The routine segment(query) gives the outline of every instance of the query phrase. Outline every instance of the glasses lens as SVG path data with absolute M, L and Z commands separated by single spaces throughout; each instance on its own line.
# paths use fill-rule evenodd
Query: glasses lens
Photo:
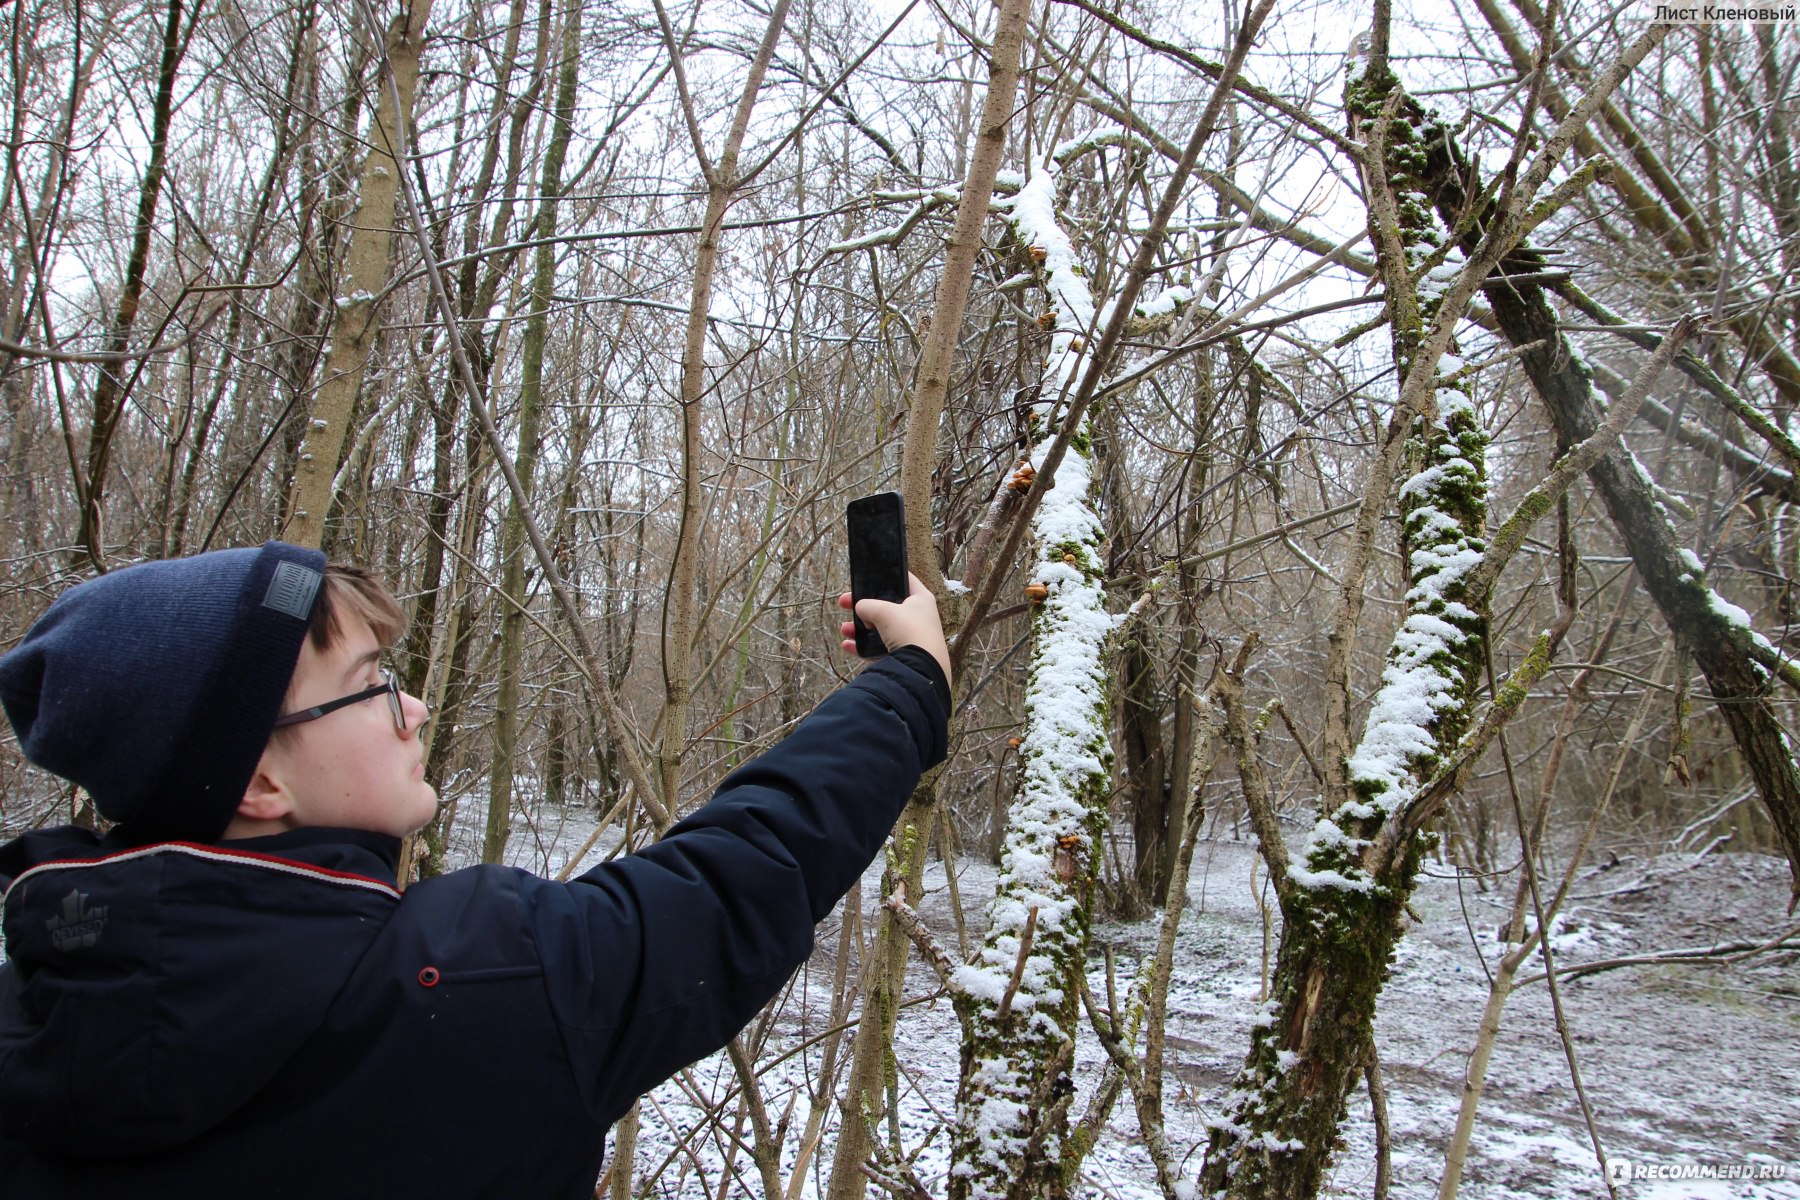
M 387 700 L 397 731 L 404 733 L 407 727 L 397 676 L 389 670 L 385 675 L 387 686 Z

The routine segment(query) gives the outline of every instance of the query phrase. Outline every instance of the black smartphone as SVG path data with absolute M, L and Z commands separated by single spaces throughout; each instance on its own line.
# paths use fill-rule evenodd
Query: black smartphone
M 852 602 L 866 598 L 903 602 L 909 594 L 908 566 L 903 500 L 898 492 L 884 492 L 854 500 L 847 507 Z M 888 653 L 877 631 L 853 615 L 857 655 L 870 659 Z

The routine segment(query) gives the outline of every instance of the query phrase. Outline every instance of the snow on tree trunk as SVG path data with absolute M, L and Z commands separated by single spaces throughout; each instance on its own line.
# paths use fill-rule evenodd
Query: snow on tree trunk
M 1649 474 L 1627 445 L 1619 444 L 1587 473 L 1647 589 L 1677 641 L 1691 650 L 1766 807 L 1790 867 L 1790 900 L 1800 899 L 1800 765 L 1771 694 L 1772 671 L 1794 686 L 1800 674 L 1778 649 L 1753 629 L 1748 616 L 1711 589 L 1697 560 L 1682 544 Z M 1528 277 L 1546 267 L 1544 253 L 1526 244 L 1508 256 L 1508 274 L 1526 277 L 1489 290 L 1488 297 L 1499 332 L 1521 351 L 1520 363 L 1564 444 L 1578 444 L 1600 427 L 1606 413 L 1595 392 L 1591 369 L 1562 326 L 1542 284 Z M 1446 138 L 1435 148 L 1427 188 L 1446 224 L 1472 211 L 1481 215 L 1465 238 L 1470 245 L 1492 210 L 1493 200 L 1465 191 L 1466 159 L 1455 140 Z
M 965 1036 L 956 1115 L 950 1195 L 955 1199 L 1063 1195 L 1068 1187 L 1062 1156 L 1079 997 L 1077 972 L 1083 970 L 1110 776 L 1105 643 L 1115 625 L 1101 588 L 1101 525 L 1092 503 L 1091 453 L 1084 421 L 1033 519 L 1034 581 L 1046 590 L 1035 607 L 1021 775 L 1010 811 L 997 891 L 982 946 L 953 976 Z M 1029 457 L 1035 470 L 1055 439 L 1052 411 L 1086 365 L 1082 354 L 1095 328 L 1095 304 L 1067 236 L 1054 220 L 1054 170 L 1048 163 L 1005 206 L 1014 231 L 1045 279 L 1054 320 L 1051 348 L 1030 427 L 1040 436 Z
M 1255 1025 L 1250 1052 L 1212 1129 L 1200 1186 L 1209 1196 L 1301 1198 L 1315 1196 L 1330 1160 L 1348 1097 L 1368 1062 L 1376 1003 L 1396 944 L 1427 836 L 1402 837 L 1386 855 L 1374 849 L 1378 836 L 1453 753 L 1467 725 L 1483 660 L 1486 625 L 1479 598 L 1466 594 L 1467 575 L 1484 553 L 1487 437 L 1465 387 L 1452 379 L 1461 366 L 1452 354 L 1434 364 L 1417 361 L 1425 330 L 1436 315 L 1438 297 L 1457 267 L 1442 256 L 1428 201 L 1417 186 L 1422 145 L 1434 135 L 1432 123 L 1396 120 L 1388 133 L 1385 169 L 1397 206 L 1403 273 L 1417 282 L 1417 305 L 1394 303 L 1393 346 L 1398 378 L 1405 381 L 1416 367 L 1437 373 L 1431 401 L 1414 425 L 1398 494 L 1406 587 L 1403 621 L 1390 646 L 1360 743 L 1348 759 L 1348 794 L 1328 794 L 1324 813 L 1288 862 L 1280 895 L 1283 927 L 1269 1001 Z M 1379 112 L 1390 83 L 1352 77 L 1350 110 L 1366 119 Z M 1389 277 L 1390 294 L 1407 283 Z

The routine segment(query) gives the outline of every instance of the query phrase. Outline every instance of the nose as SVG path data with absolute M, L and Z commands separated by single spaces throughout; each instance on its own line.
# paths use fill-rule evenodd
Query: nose
M 402 711 L 406 718 L 406 733 L 415 736 L 429 717 L 431 712 L 425 702 L 409 693 L 402 691 L 400 695 Z

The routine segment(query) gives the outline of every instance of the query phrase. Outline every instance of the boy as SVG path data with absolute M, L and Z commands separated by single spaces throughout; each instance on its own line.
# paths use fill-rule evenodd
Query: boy
M 394 889 L 399 841 L 429 821 L 436 803 L 417 736 L 427 710 L 379 667 L 403 623 L 396 603 L 369 575 L 327 565 L 319 553 L 275 543 L 122 569 L 68 590 L 0 662 L 0 696 L 27 758 L 82 785 L 114 827 L 104 837 L 73 827 L 30 832 L 0 849 L 7 962 L 0 970 L 0 1197 L 134 1196 L 592 1197 L 607 1128 L 644 1090 L 729 1041 L 810 953 L 813 929 L 872 860 L 922 771 L 945 756 L 949 663 L 934 602 L 917 582 L 904 605 L 862 600 L 856 611 L 895 651 L 829 697 L 779 744 L 726 779 L 713 799 L 653 845 L 560 885 L 505 866 L 476 867 Z

